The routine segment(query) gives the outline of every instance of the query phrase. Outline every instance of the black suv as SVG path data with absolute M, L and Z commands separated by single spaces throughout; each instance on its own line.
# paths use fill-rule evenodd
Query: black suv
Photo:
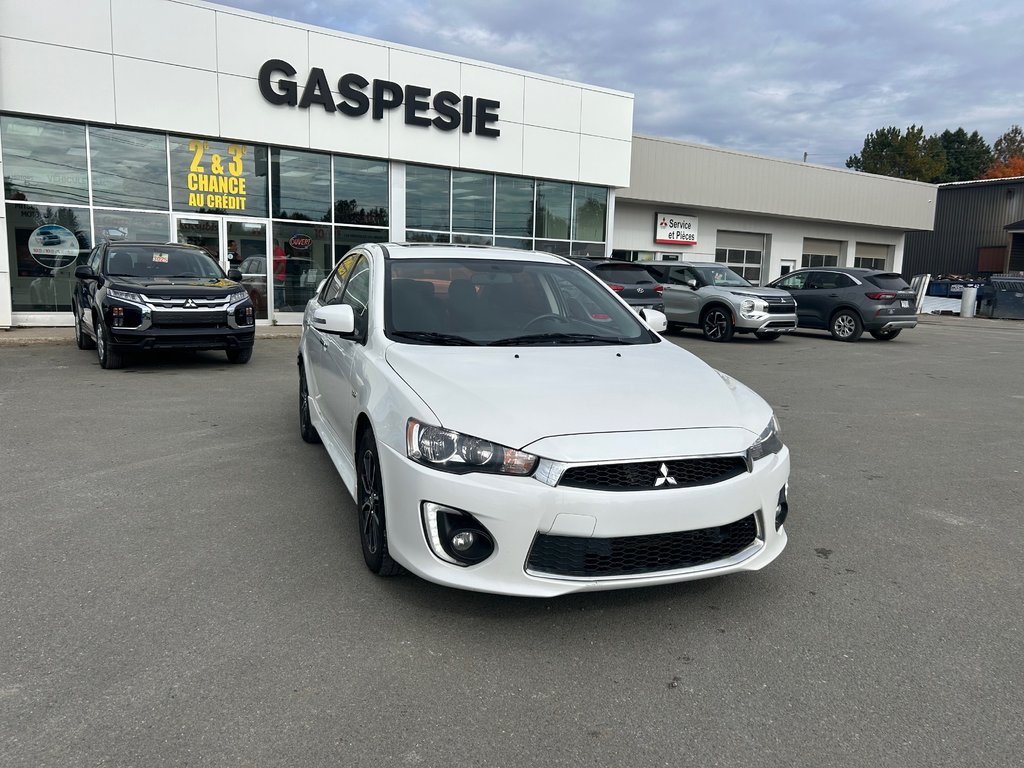
M 570 260 L 595 274 L 623 299 L 628 304 L 635 309 L 650 308 L 664 313 L 663 287 L 641 263 L 595 258 L 571 257 Z
M 87 263 L 75 269 L 76 282 L 72 298 L 76 341 L 80 349 L 96 348 L 101 366 L 106 369 L 120 368 L 124 351 L 158 349 L 225 350 L 231 363 L 247 363 L 251 357 L 255 335 L 254 308 L 246 290 L 237 280 L 242 276 L 232 269 L 228 278 L 211 254 L 199 247 L 173 244 L 114 242 L 97 246 L 91 253 Z
M 878 340 L 888 341 L 897 337 L 903 329 L 916 327 L 916 294 L 899 274 L 864 268 L 821 267 L 796 270 L 770 283 L 771 287 L 789 291 L 796 301 L 799 329 L 818 328 L 827 330 L 839 341 L 853 342 L 860 338 L 865 329 Z

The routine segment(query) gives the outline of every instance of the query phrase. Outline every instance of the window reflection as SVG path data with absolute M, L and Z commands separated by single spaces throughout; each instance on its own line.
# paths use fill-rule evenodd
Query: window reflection
M 409 165 L 406 170 L 406 223 L 408 228 L 435 230 L 450 232 L 450 171 L 446 169 Z
M 524 237 L 533 237 L 534 200 L 534 181 L 530 179 L 504 176 L 497 176 L 495 180 L 495 234 L 501 236 Z
M 89 139 L 92 169 L 93 205 L 126 208 L 168 209 L 167 159 L 166 136 L 146 133 L 90 126 Z
M 277 311 L 302 312 L 307 302 L 315 293 L 320 281 L 328 274 L 333 264 L 333 256 L 331 248 L 331 228 L 326 225 L 315 225 L 299 223 L 273 222 L 273 240 L 272 269 L 275 295 L 275 307 Z
M 9 200 L 88 204 L 88 189 L 85 126 L 17 117 L 0 116 L 0 143 L 3 149 L 4 197 Z
M 604 241 L 607 209 L 607 189 L 603 187 L 576 185 L 574 189 L 574 227 L 573 240 L 592 241 Z
M 271 159 L 273 199 L 272 203 L 273 217 L 322 222 L 330 221 L 331 177 L 330 156 L 308 152 L 271 148 Z
M 96 210 L 94 214 L 95 243 L 121 241 L 167 242 L 171 240 L 169 232 L 169 216 L 165 214 Z
M 34 312 L 70 311 L 75 266 L 86 261 L 91 245 L 88 229 L 90 212 L 84 208 L 38 206 L 19 204 L 6 205 L 12 306 L 13 311 Z
M 571 216 L 572 184 L 547 181 L 538 181 L 537 186 L 536 211 L 537 230 L 536 237 L 569 240 L 569 225 Z
M 333 160 L 334 164 L 334 222 L 340 224 L 356 224 L 376 226 L 388 226 L 388 162 L 351 157 L 335 156 Z
M 452 171 L 452 231 L 459 232 L 489 234 L 493 232 L 494 193 L 494 176 L 488 174 Z

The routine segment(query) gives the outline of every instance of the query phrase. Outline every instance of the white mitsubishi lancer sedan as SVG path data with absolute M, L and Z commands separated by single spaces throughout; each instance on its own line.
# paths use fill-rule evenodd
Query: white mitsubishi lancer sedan
M 472 590 L 529 596 L 662 584 L 763 568 L 785 547 L 789 456 L 770 406 L 751 390 L 659 336 L 666 323 L 663 313 L 645 309 L 636 314 L 592 273 L 552 254 L 479 247 L 367 243 L 348 252 L 306 307 L 298 358 L 300 429 L 307 443 L 322 441 L 358 508 L 358 533 L 367 566 L 382 577 L 407 570 L 433 582 Z

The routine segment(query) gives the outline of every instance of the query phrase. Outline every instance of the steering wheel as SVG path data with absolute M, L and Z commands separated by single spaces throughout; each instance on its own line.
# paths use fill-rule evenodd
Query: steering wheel
M 525 330 L 529 330 L 536 325 L 546 321 L 551 321 L 561 324 L 569 322 L 566 318 L 560 315 L 552 313 L 547 313 L 536 317 L 526 323 L 523 329 Z

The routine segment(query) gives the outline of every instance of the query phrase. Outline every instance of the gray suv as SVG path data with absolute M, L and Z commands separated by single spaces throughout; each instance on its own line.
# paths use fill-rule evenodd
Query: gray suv
M 855 342 L 866 329 L 877 340 L 889 341 L 897 337 L 903 329 L 913 328 L 917 325 L 916 294 L 898 273 L 862 268 L 823 267 L 797 270 L 773 281 L 770 285 L 790 292 L 797 302 L 797 312 L 801 328 L 818 328 L 828 330 L 837 341 Z
M 773 340 L 797 327 L 796 303 L 786 291 L 754 286 L 723 263 L 683 262 L 655 262 L 643 264 L 664 286 L 663 295 L 666 315 L 670 324 L 685 327 L 699 327 L 708 340 L 720 342 L 729 341 L 735 333 L 754 333 L 758 339 Z

